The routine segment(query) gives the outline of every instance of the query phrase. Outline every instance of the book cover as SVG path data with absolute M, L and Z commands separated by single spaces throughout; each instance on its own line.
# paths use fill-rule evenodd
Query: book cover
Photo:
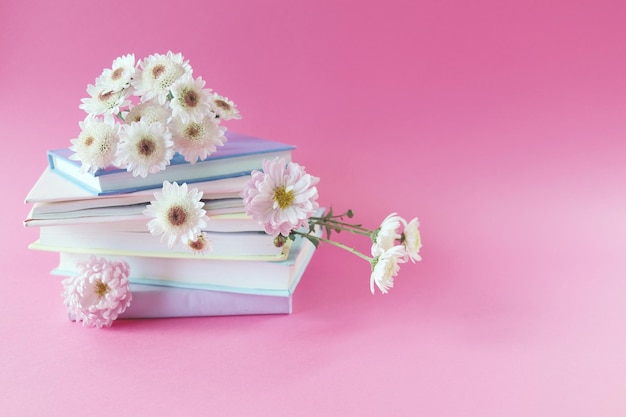
M 130 284 L 130 290 L 133 295 L 132 303 L 117 319 L 125 319 L 175 318 L 192 317 L 280 314 L 292 314 L 292 295 L 274 295 L 235 293 L 230 292 L 166 287 L 152 285 Z M 69 313 L 69 319 L 75 322 L 75 317 Z
M 281 314 L 290 314 L 292 310 L 292 294 L 271 295 L 263 294 L 251 294 L 221 291 L 165 287 L 153 285 L 130 284 L 130 289 L 133 295 L 131 305 L 118 318 L 120 319 L 157 318 L 200 317 L 213 316 L 242 315 Z
M 148 258 L 125 253 L 117 254 L 100 254 L 111 261 L 126 261 L 130 268 L 129 280 L 133 283 L 174 287 L 269 295 L 287 295 L 293 292 L 316 250 L 313 244 L 306 239 L 298 238 L 292 243 L 287 257 L 283 261 L 271 262 L 260 260 L 246 260 L 242 258 L 229 260 L 158 258 Z M 70 276 L 78 273 L 77 262 L 87 262 L 91 253 L 81 253 L 60 251 L 59 264 L 51 273 L 55 275 Z
M 104 230 L 81 224 L 73 225 L 58 225 L 41 227 L 38 241 L 28 246 L 32 249 L 60 252 L 90 253 L 99 255 L 110 254 L 125 254 L 134 256 L 194 259 L 238 259 L 244 256 L 251 259 L 278 260 L 284 258 L 285 252 L 289 250 L 289 245 L 277 248 L 274 244 L 274 238 L 264 232 L 205 232 L 205 238 L 213 245 L 213 250 L 208 253 L 194 253 L 182 245 L 176 245 L 171 248 L 158 237 L 153 235 L 148 231 L 140 232 L 113 230 Z
M 150 175 L 144 178 L 135 176 L 126 170 L 114 167 L 99 170 L 94 173 L 81 172 L 81 162 L 69 159 L 73 152 L 68 148 L 58 149 L 48 151 L 48 159 L 51 170 L 95 194 L 125 193 L 135 191 L 160 187 L 164 180 L 190 183 L 247 175 L 253 170 L 262 168 L 262 163 L 265 158 L 283 157 L 287 160 L 291 160 L 291 152 L 295 147 L 290 145 L 231 132 L 227 132 L 225 137 L 229 140 L 214 153 L 205 159 L 192 164 L 186 162 L 180 153 L 175 155 L 166 169 Z
M 125 206 L 98 207 L 74 210 L 64 212 L 48 211 L 43 203 L 35 203 L 31 208 L 24 222 L 25 227 L 42 227 L 60 225 L 85 225 L 85 227 L 92 227 L 98 231 L 116 230 L 125 231 L 144 231 L 148 230 L 146 225 L 149 219 L 143 213 L 147 204 L 136 204 Z M 263 226 L 244 213 L 244 207 L 241 199 L 223 199 L 219 200 L 204 200 L 204 208 L 211 219 L 204 231 L 228 232 L 251 231 L 264 231 Z

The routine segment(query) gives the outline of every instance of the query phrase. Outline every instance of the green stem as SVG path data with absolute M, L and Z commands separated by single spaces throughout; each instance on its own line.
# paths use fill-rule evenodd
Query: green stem
M 292 233 L 305 237 L 308 239 L 314 239 L 318 241 L 318 242 L 322 242 L 338 247 L 354 254 L 367 261 L 371 263 L 374 259 L 360 252 L 353 248 L 347 246 L 339 242 L 319 237 L 305 233 L 294 230 Z
M 367 236 L 371 236 L 372 232 L 368 230 L 359 229 L 355 229 L 338 225 L 339 224 L 330 224 L 329 227 L 334 231 L 340 230 L 345 231 L 351 232 L 351 233 L 363 235 Z M 325 224 L 323 223 L 317 223 L 318 225 L 325 226 Z
M 371 235 L 374 231 L 369 229 L 359 226 L 361 225 L 355 225 L 343 222 L 341 222 L 325 218 L 318 218 L 312 217 L 308 220 L 312 220 L 314 224 L 322 226 L 326 226 L 330 227 L 334 229 L 338 229 L 348 231 L 359 234 L 367 235 Z

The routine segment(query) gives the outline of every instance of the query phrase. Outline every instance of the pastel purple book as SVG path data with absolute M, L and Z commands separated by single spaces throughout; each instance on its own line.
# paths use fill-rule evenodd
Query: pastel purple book
M 149 285 L 131 284 L 130 288 L 133 295 L 132 303 L 128 308 L 119 318 L 123 319 L 140 318 L 153 318 L 240 315 L 273 314 L 289 314 L 292 310 L 292 294 L 280 295 L 254 294 L 168 287 Z

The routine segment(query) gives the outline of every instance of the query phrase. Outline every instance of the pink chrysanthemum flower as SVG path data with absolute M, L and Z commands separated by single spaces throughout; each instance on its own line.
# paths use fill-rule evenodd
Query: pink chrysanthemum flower
M 247 214 L 251 216 L 263 225 L 267 234 L 274 236 L 281 234 L 287 237 L 292 230 L 308 224 L 308 219 L 319 206 L 317 202 L 318 194 L 315 185 L 319 182 L 319 178 L 307 174 L 302 166 L 294 162 L 287 163 L 283 158 L 276 158 L 272 160 L 265 160 L 263 164 L 263 171 L 254 171 L 249 182 L 242 193 Z
M 375 290 L 375 284 L 383 294 L 387 293 L 389 289 L 393 287 L 393 280 L 399 271 L 400 267 L 399 264 L 405 262 L 406 252 L 403 246 L 399 245 L 391 248 L 383 252 L 372 260 L 371 264 L 372 270 L 370 282 L 370 288 L 373 295 Z
M 372 240 L 373 242 L 371 252 L 373 256 L 377 256 L 396 245 L 396 240 L 400 239 L 401 235 L 399 231 L 401 224 L 405 223 L 404 219 L 403 219 L 395 213 L 391 213 L 384 219 L 379 228 L 375 230 L 372 236 Z
M 179 186 L 176 182 L 172 183 L 164 181 L 162 191 L 154 194 L 156 200 L 150 202 L 143 214 L 152 218 L 147 224 L 150 233 L 154 235 L 160 235 L 162 241 L 167 240 L 168 246 L 172 247 L 177 242 L 187 245 L 189 241 L 196 241 L 201 234 L 203 228 L 207 227 L 208 218 L 203 208 L 204 204 L 201 200 L 204 193 L 195 188 L 189 190 L 186 182 Z
M 82 321 L 84 326 L 95 327 L 109 327 L 118 316 L 125 311 L 131 303 L 132 297 L 129 287 L 129 265 L 125 262 L 114 262 L 92 256 L 89 261 L 78 264 L 79 274 L 68 278 L 63 281 L 64 290 L 62 294 L 69 313 L 76 321 Z

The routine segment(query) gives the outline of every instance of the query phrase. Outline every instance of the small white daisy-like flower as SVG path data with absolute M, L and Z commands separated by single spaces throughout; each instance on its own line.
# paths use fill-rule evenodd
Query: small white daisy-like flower
M 174 83 L 171 87 L 172 100 L 170 102 L 170 106 L 174 117 L 178 117 L 184 124 L 190 121 L 199 122 L 211 113 L 210 98 L 210 89 L 205 89 L 205 82 L 200 76 L 194 80 L 191 74 L 185 74 Z
M 185 160 L 193 164 L 199 160 L 203 160 L 216 151 L 218 146 L 223 146 L 227 139 L 225 135 L 226 129 L 218 125 L 218 120 L 210 116 L 207 116 L 198 122 L 193 121 L 185 122 L 178 118 L 173 118 L 171 125 L 172 130 L 172 134 L 175 150 L 183 156 Z
M 212 246 L 210 241 L 206 237 L 206 233 L 202 233 L 194 240 L 189 240 L 187 244 L 188 248 L 192 250 L 195 254 L 204 254 L 208 253 L 212 251 Z
M 179 186 L 176 182 L 172 183 L 164 181 L 162 191 L 155 193 L 155 201 L 150 202 L 143 214 L 151 218 L 147 225 L 151 234 L 161 236 L 161 241 L 167 240 L 167 245 L 171 247 L 178 242 L 187 245 L 189 241 L 196 241 L 202 233 L 202 229 L 206 227 L 209 220 L 203 208 L 204 204 L 201 200 L 203 193 L 194 188 L 189 191 L 186 182 Z
M 417 217 L 408 222 L 404 221 L 405 226 L 402 234 L 401 235 L 401 243 L 405 248 L 407 253 L 407 257 L 413 262 L 417 261 L 421 261 L 421 256 L 418 254 L 422 246 L 421 237 L 419 230 L 420 223 Z
M 77 138 L 71 140 L 71 145 L 69 149 L 76 152 L 70 156 L 70 159 L 82 162 L 81 169 L 84 172 L 89 172 L 93 173 L 100 169 L 106 168 L 113 163 L 119 140 L 119 124 L 115 123 L 113 117 L 97 118 L 89 115 L 85 120 L 79 123 L 81 132 Z
M 99 259 L 92 255 L 88 261 L 77 264 L 79 271 L 78 275 L 63 280 L 64 290 L 62 294 L 69 313 L 76 321 L 81 321 L 84 326 L 103 328 L 111 326 L 112 322 L 130 306 L 132 299 L 128 278 L 130 270 L 129 265 L 125 262 L 117 262 L 109 261 L 103 258 Z
M 120 134 L 120 141 L 115 161 L 115 164 L 121 168 L 125 168 L 135 176 L 140 176 L 145 178 L 149 173 L 155 173 L 165 169 L 174 155 L 174 150 L 170 132 L 159 122 L 149 123 L 142 121 L 124 125 Z
M 136 71 L 134 54 L 130 54 L 118 57 L 113 62 L 111 68 L 105 68 L 95 84 L 101 85 L 104 91 L 118 92 L 129 88 L 132 79 Z
M 104 85 L 96 83 L 96 85 L 88 84 L 87 91 L 90 97 L 81 99 L 82 103 L 79 107 L 89 114 L 97 115 L 108 114 L 118 114 L 122 108 L 130 104 L 130 100 L 128 98 L 128 92 L 124 90 L 116 91 L 111 91 Z
M 180 53 L 174 55 L 170 50 L 166 55 L 156 54 L 151 55 L 142 60 L 139 64 L 140 70 L 137 71 L 133 84 L 135 88 L 135 95 L 141 96 L 143 100 L 149 100 L 156 97 L 160 104 L 165 104 L 173 84 L 180 78 L 187 73 L 191 73 L 192 69 L 188 63 Z
M 287 237 L 292 230 L 308 224 L 308 220 L 319 206 L 317 202 L 318 194 L 315 185 L 319 182 L 319 178 L 307 174 L 302 166 L 294 162 L 287 163 L 283 158 L 276 158 L 272 160 L 265 160 L 263 164 L 263 171 L 253 171 L 251 179 L 242 192 L 246 213 L 263 225 L 266 232 L 275 237 L 279 234 Z
M 212 110 L 218 118 L 225 120 L 236 119 L 241 119 L 241 115 L 233 102 L 226 97 L 220 95 L 216 93 L 214 93 L 211 98 L 211 106 Z
M 157 100 L 150 100 L 148 101 L 139 103 L 131 108 L 129 112 L 125 116 L 125 122 L 130 123 L 144 121 L 150 124 L 158 121 L 164 125 L 168 124 L 171 117 L 171 109 L 166 105 L 159 104 Z
M 395 213 L 392 213 L 384 219 L 379 228 L 375 230 L 372 236 L 372 240 L 373 242 L 371 250 L 373 256 L 377 256 L 396 245 L 396 240 L 400 239 L 401 237 L 399 230 L 401 226 L 405 221 Z
M 373 295 L 375 291 L 375 284 L 383 294 L 387 293 L 389 289 L 393 287 L 393 280 L 400 268 L 399 264 L 405 262 L 406 251 L 403 246 L 399 245 L 397 246 L 393 246 L 374 258 L 371 263 L 372 271 L 370 281 L 370 288 Z

